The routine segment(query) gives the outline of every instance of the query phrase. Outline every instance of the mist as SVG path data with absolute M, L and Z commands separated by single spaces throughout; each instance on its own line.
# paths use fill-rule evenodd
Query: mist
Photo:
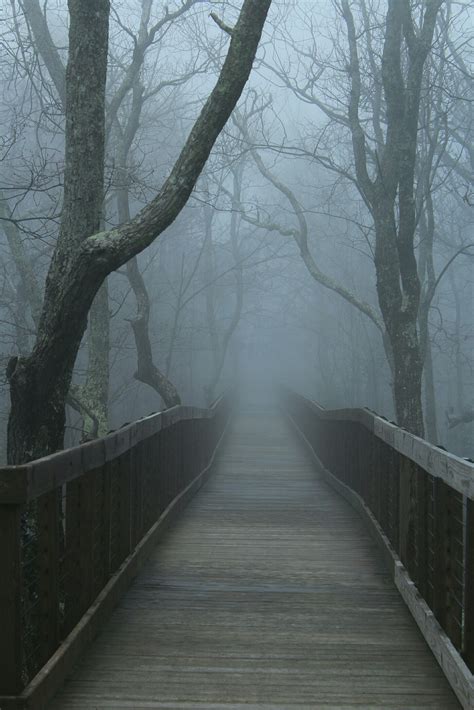
M 396 106 L 404 96 L 392 96 L 381 66 L 386 26 L 386 3 L 356 2 L 349 11 L 329 0 L 322 2 L 272 2 L 251 74 L 235 109 L 220 134 L 182 211 L 136 256 L 132 269 L 126 261 L 107 275 L 88 315 L 88 324 L 73 362 L 65 412 L 64 442 L 67 447 L 179 402 L 205 407 L 230 386 L 237 387 L 242 398 L 254 402 L 282 383 L 330 408 L 369 408 L 465 458 L 473 455 L 473 290 L 472 7 L 467 3 L 443 3 L 434 22 L 431 41 L 419 79 L 419 106 L 414 108 L 417 129 L 411 158 L 412 189 L 407 198 L 397 160 Z M 65 120 L 69 17 L 66 3 L 56 0 L 43 8 L 34 0 L 2 4 L 1 96 L 2 169 L 0 191 L 2 365 L 5 372 L 1 393 L 2 451 L 6 460 L 11 375 L 17 361 L 35 352 L 45 317 L 45 282 L 64 222 Z M 107 65 L 101 230 L 112 230 L 138 214 L 159 192 L 220 72 L 238 9 L 226 2 L 163 3 L 131 1 L 112 2 Z M 402 43 L 400 61 L 402 84 L 411 72 L 407 46 Z M 363 160 L 353 153 L 357 131 L 364 136 Z M 414 29 L 421 32 L 423 3 L 413 9 Z M 357 124 L 352 103 L 356 69 L 359 83 Z M 383 234 L 388 214 L 393 220 L 394 235 Z M 389 195 L 386 215 L 381 214 L 382 195 Z
M 36 710 L 199 708 L 474 708 L 474 143 L 474 7 L 472 2 L 444 0 L 0 0 L 0 368 L 0 707 Z

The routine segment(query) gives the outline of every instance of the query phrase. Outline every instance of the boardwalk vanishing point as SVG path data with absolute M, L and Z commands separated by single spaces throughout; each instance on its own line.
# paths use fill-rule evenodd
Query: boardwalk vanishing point
M 326 484 L 284 418 L 274 412 L 244 411 L 234 416 L 209 479 L 156 548 L 148 562 L 51 705 L 51 710 L 137 710 L 146 708 L 230 710 L 367 709 L 460 708 L 457 699 L 390 578 L 376 546 L 356 512 Z

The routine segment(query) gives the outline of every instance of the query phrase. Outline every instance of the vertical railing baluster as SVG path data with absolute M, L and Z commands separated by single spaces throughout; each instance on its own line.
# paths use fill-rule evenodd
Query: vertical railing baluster
M 389 488 L 390 480 L 389 464 L 386 445 L 377 438 L 377 468 L 376 472 L 377 480 L 377 519 L 383 531 L 388 535 L 388 514 L 389 496 L 390 492 Z
M 391 424 L 378 422 L 379 431 L 375 434 L 370 423 L 361 423 L 360 412 L 348 417 L 346 412 L 321 412 L 318 406 L 301 396 L 286 391 L 285 404 L 288 412 L 323 464 L 334 476 L 360 496 L 376 518 L 382 531 L 386 534 L 422 597 L 430 607 L 456 649 L 461 653 L 470 670 L 474 671 L 474 502 L 461 491 L 470 479 L 460 477 L 461 471 L 472 473 L 472 467 L 457 463 L 450 454 L 442 452 L 401 430 L 396 431 Z M 446 474 L 452 477 L 452 485 L 445 482 Z
M 41 667 L 56 649 L 59 642 L 60 625 L 59 606 L 59 547 L 61 491 L 58 489 L 39 497 L 36 512 L 36 522 L 38 533 L 37 585 L 38 593 L 38 662 Z
M 80 484 L 80 478 L 66 484 L 65 511 L 64 551 L 63 575 L 64 597 L 64 613 L 62 627 L 62 637 L 67 636 L 77 622 L 80 615 L 79 601 L 79 591 L 81 587 L 80 552 L 79 548 L 80 526 L 80 498 L 79 494 Z
M 438 478 L 435 483 L 434 505 L 435 525 L 434 572 L 433 610 L 437 619 L 457 648 L 461 647 L 461 636 L 460 629 L 455 620 L 454 606 L 456 602 L 454 591 L 455 587 L 453 575 L 453 536 L 452 521 L 453 492 L 448 485 Z
M 414 485 L 412 463 L 409 459 L 400 456 L 399 461 L 399 557 L 409 572 L 413 575 L 414 559 L 414 550 L 413 546 L 414 542 L 413 517 L 412 513 L 414 500 L 413 485 Z
M 474 501 L 468 499 L 466 502 L 466 528 L 464 557 L 465 563 L 464 607 L 464 659 L 471 672 L 474 673 Z
M 112 480 L 111 467 L 105 464 L 102 471 L 104 492 L 104 517 L 103 538 L 102 542 L 103 548 L 104 570 L 105 582 L 113 572 L 112 567 Z
M 140 516 L 141 494 L 140 486 L 141 482 L 140 478 L 137 446 L 133 446 L 128 453 L 129 480 L 130 512 L 130 552 L 135 546 L 140 538 Z
M 391 542 L 394 550 L 399 550 L 399 505 L 400 497 L 399 466 L 399 461 L 400 457 L 397 451 L 391 448 L 390 465 L 391 493 L 390 513 L 391 515 Z
M 13 505 L 0 505 L 0 567 L 2 574 L 0 585 L 0 695 L 15 695 L 22 690 L 22 646 L 23 632 L 21 607 L 22 603 L 21 535 L 21 506 Z
M 131 525 L 132 511 L 131 488 L 130 450 L 122 454 L 119 459 L 117 475 L 118 479 L 119 534 L 118 551 L 119 559 L 117 564 L 121 564 L 131 551 Z
M 416 574 L 414 580 L 421 595 L 426 599 L 428 591 L 428 489 L 429 485 L 428 476 L 425 471 L 416 467 L 416 513 L 415 517 L 416 525 L 415 537 L 416 541 Z
M 186 410 L 163 414 L 153 421 L 128 425 L 102 439 L 54 455 L 25 467 L 3 468 L 0 473 L 0 696 L 16 696 L 20 693 L 70 633 L 113 575 L 159 518 L 161 513 L 209 463 L 225 426 L 230 409 L 228 398 L 217 403 L 208 417 L 198 414 L 189 419 Z M 38 476 L 31 475 L 31 466 L 38 466 Z M 182 500 L 175 511 L 182 507 Z
M 79 612 L 81 616 L 88 609 L 94 596 L 94 563 L 93 554 L 94 528 L 95 518 L 94 514 L 95 498 L 95 489 L 94 472 L 90 472 L 79 478 L 79 513 L 78 517 L 79 531 L 79 568 L 80 572 L 79 583 Z

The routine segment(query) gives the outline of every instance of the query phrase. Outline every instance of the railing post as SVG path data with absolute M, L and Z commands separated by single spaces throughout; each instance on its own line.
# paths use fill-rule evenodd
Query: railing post
M 412 572 L 412 553 L 413 531 L 412 488 L 413 484 L 412 477 L 412 468 L 411 463 L 408 459 L 400 458 L 399 463 L 400 467 L 399 474 L 399 555 L 402 562 L 408 570 L 411 575 Z
M 94 596 L 94 571 L 93 556 L 94 552 L 93 547 L 95 531 L 94 507 L 95 505 L 95 482 L 94 478 L 95 470 L 82 476 L 79 480 L 79 543 L 78 551 L 79 555 L 80 584 L 79 601 L 80 614 L 83 615 L 90 605 Z
M 400 485 L 399 468 L 399 454 L 395 450 L 391 448 L 388 462 L 389 470 L 389 538 L 392 545 L 395 550 L 399 550 L 399 533 L 400 521 L 399 510 L 400 496 L 399 489 Z
M 415 533 L 416 555 L 416 574 L 414 580 L 421 595 L 426 599 L 428 594 L 428 540 L 427 536 L 428 530 L 428 474 L 420 468 L 415 473 L 416 479 L 416 528 Z
M 57 647 L 59 642 L 60 621 L 59 616 L 59 574 L 60 542 L 59 538 L 60 528 L 60 521 L 61 489 L 57 489 L 39 498 L 37 504 L 38 552 L 39 562 L 38 566 L 39 622 L 41 665 L 53 654 Z
M 139 446 L 137 445 L 130 449 L 129 454 L 130 486 L 130 552 L 141 538 L 142 532 L 142 476 L 140 467 Z
M 464 659 L 470 670 L 474 673 L 474 500 L 467 499 L 466 519 L 465 576 L 464 601 L 465 628 L 464 643 Z
M 64 544 L 65 548 L 65 556 L 63 566 L 64 592 L 65 596 L 64 617 L 62 625 L 62 636 L 64 637 L 68 635 L 80 617 L 81 612 L 80 605 L 80 591 L 83 583 L 80 566 L 79 548 L 81 517 L 79 487 L 79 481 L 75 480 L 66 484 L 66 519 Z
M 21 507 L 17 505 L 0 505 L 0 568 L 1 572 L 0 593 L 0 695 L 15 695 L 22 691 L 22 625 L 21 602 L 22 594 L 21 545 Z
M 460 600 L 456 598 L 456 588 L 462 589 L 461 583 L 456 583 L 453 567 L 456 556 L 455 543 L 456 536 L 454 528 L 456 524 L 455 513 L 459 511 L 460 506 L 456 504 L 455 492 L 441 480 L 437 479 L 435 485 L 434 509 L 435 515 L 434 523 L 435 529 L 434 572 L 434 583 L 433 610 L 437 619 L 446 632 L 456 648 L 460 650 L 462 646 L 461 624 L 460 613 L 456 614 L 455 607 L 460 605 Z
M 434 485 L 434 558 L 433 565 L 434 569 L 433 606 L 433 610 L 436 618 L 444 629 L 446 625 L 447 607 L 446 572 L 448 561 L 449 547 L 449 543 L 447 519 L 447 497 L 449 493 L 449 489 L 440 479 L 436 479 Z
M 132 502 L 131 453 L 128 451 L 121 455 L 118 464 L 118 472 L 119 520 L 119 527 L 118 531 L 119 539 L 118 547 L 119 561 L 120 565 L 129 554 L 131 550 L 131 545 Z
M 388 537 L 390 536 L 389 527 L 390 519 L 389 515 L 391 475 L 390 468 L 390 456 L 387 447 L 380 440 L 377 447 L 378 451 L 377 495 L 378 501 L 378 520 L 380 525 Z

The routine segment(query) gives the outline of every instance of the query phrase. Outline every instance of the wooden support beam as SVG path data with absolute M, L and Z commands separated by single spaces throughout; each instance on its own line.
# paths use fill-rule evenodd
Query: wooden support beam
M 464 645 L 464 660 L 471 671 L 474 675 L 474 501 L 467 500 L 466 519 L 465 576 L 464 605 L 465 624 Z
M 20 692 L 22 688 L 22 641 L 21 588 L 21 515 L 22 509 L 15 505 L 0 505 L 0 568 L 1 572 L 0 593 L 0 667 L 2 671 L 0 675 L 0 695 L 14 695 Z

